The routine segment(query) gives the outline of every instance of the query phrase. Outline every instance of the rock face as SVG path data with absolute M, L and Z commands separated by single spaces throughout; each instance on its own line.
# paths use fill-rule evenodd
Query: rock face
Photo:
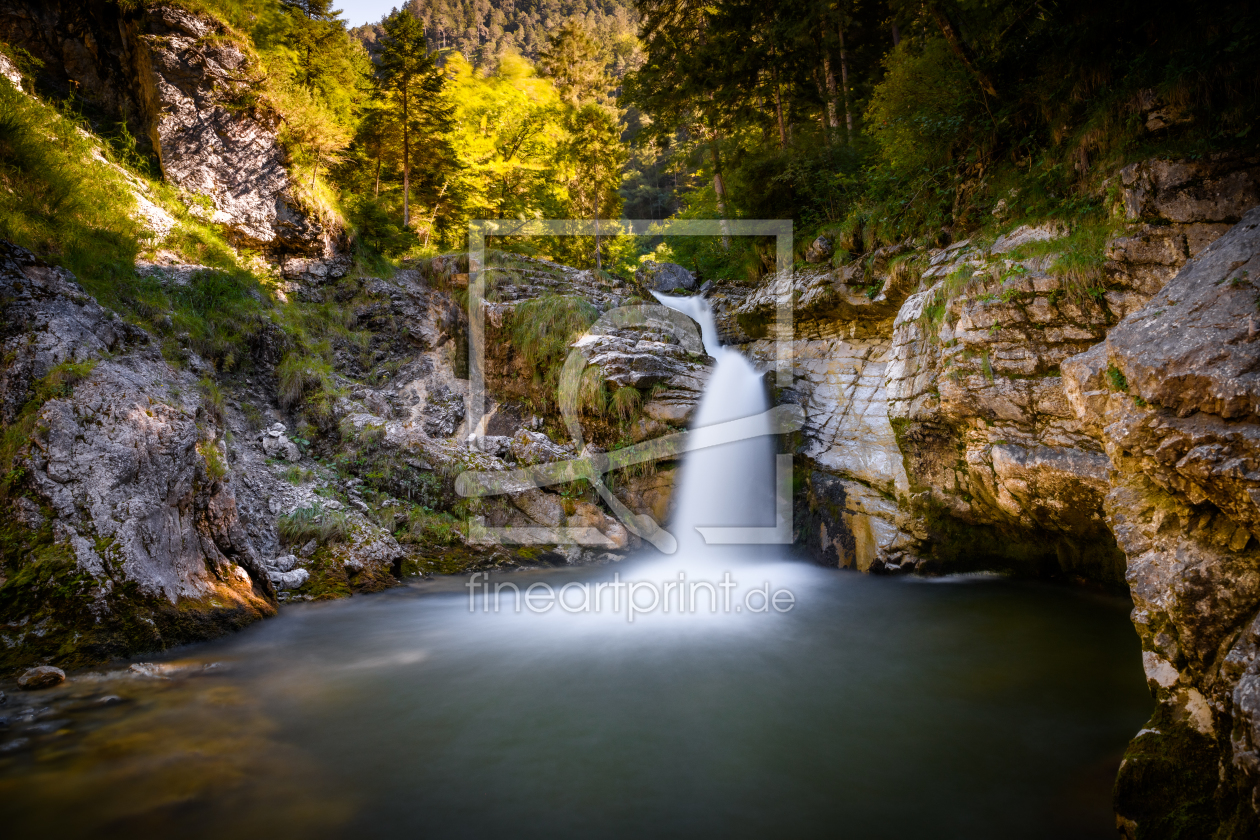
M 223 452 L 217 429 L 199 407 L 194 375 L 170 368 L 146 334 L 128 326 L 87 297 L 68 272 L 46 266 L 21 249 L 4 243 L 0 252 L 0 298 L 3 308 L 4 367 L 0 379 L 0 403 L 11 426 L 30 430 L 30 440 L 16 453 L 7 493 L 21 499 L 3 512 L 29 553 L 5 559 L 7 583 L 0 591 L 0 628 L 9 664 L 51 656 L 70 634 L 91 639 L 80 647 L 95 657 L 211 636 L 273 612 L 274 590 L 237 515 L 233 483 L 223 470 Z M 38 594 L 68 564 L 76 570 L 72 585 L 61 587 L 55 597 Z
M 1154 716 L 1130 746 L 1117 785 L 1117 809 L 1127 837 L 1170 836 L 1177 823 L 1200 826 L 1202 836 L 1256 836 L 1260 831 L 1260 626 L 1260 507 L 1260 423 L 1253 372 L 1260 363 L 1260 346 L 1254 320 L 1260 288 L 1249 279 L 1260 272 L 1260 208 L 1200 253 L 1144 307 L 1123 319 L 1100 345 L 1062 364 L 1069 400 L 1085 425 L 1104 445 L 1114 474 L 1105 505 L 1107 519 L 1128 559 L 1127 572 L 1149 685 L 1159 704 Z
M 114 119 L 125 120 L 142 147 L 157 154 L 165 178 L 194 197 L 193 208 L 221 226 L 236 244 L 276 255 L 331 256 L 336 238 L 298 205 L 286 167 L 287 157 L 278 140 L 279 116 L 253 100 L 258 79 L 246 56 L 223 27 L 209 17 L 164 5 L 128 9 L 106 0 L 33 2 L 4 0 L 0 4 L 0 38 L 25 49 L 44 62 L 39 81 L 63 92 L 71 90 Z
M 333 247 L 321 225 L 297 208 L 285 164 L 287 159 L 278 142 L 279 117 L 257 105 L 242 107 L 241 99 L 249 100 L 253 71 L 242 51 L 223 37 L 226 33 L 211 20 L 171 7 L 158 6 L 145 17 L 146 32 L 142 37 L 153 71 L 153 86 L 159 109 L 155 130 L 159 146 L 163 172 L 167 179 L 189 192 L 209 198 L 213 205 L 209 220 L 224 226 L 237 244 L 279 252 L 321 255 Z
M 35 79 L 38 86 L 64 96 L 74 90 L 75 96 L 115 119 L 125 119 L 139 147 L 147 151 L 155 151 L 159 144 L 152 130 L 157 111 L 150 92 L 134 82 L 147 72 L 145 53 L 137 39 L 142 28 L 139 11 L 124 11 L 119 4 L 91 0 L 3 0 L 0 4 L 0 40 L 23 48 L 42 63 Z

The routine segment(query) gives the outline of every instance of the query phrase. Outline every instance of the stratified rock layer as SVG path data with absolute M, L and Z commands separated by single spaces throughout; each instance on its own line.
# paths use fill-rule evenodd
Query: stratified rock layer
M 1128 560 L 1126 575 L 1134 601 L 1133 619 L 1142 639 L 1144 668 L 1158 707 L 1151 721 L 1130 746 L 1117 786 L 1117 809 L 1129 837 L 1171 837 L 1192 826 L 1194 836 L 1247 837 L 1260 833 L 1260 548 L 1260 414 L 1257 410 L 1255 371 L 1260 364 L 1260 340 L 1255 325 L 1260 286 L 1249 278 L 1260 275 L 1260 208 L 1205 249 L 1143 307 L 1120 322 L 1103 343 L 1063 363 L 1067 395 L 1078 416 L 1105 447 L 1113 472 L 1105 503 L 1107 520 Z

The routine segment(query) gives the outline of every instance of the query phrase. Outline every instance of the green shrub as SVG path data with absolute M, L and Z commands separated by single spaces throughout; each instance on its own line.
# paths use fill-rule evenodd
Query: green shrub
M 449 513 L 434 511 L 428 508 L 416 506 L 409 512 L 406 530 L 399 536 L 402 541 L 421 545 L 446 546 L 459 543 L 461 534 L 458 527 L 459 520 Z
M 202 378 L 198 384 L 202 397 L 201 404 L 206 413 L 214 422 L 218 423 L 222 421 L 225 404 L 225 399 L 222 391 L 214 380 L 207 376 Z
M 315 474 L 311 471 L 294 465 L 289 467 L 284 474 L 284 478 L 293 485 L 300 485 L 306 483 L 312 480 Z
M 1109 386 L 1112 390 L 1124 393 L 1128 391 L 1129 385 L 1126 377 L 1122 371 L 1117 368 L 1114 364 L 1109 364 L 1106 372 Z
M 227 467 L 217 446 L 211 442 L 197 444 L 197 451 L 202 457 L 205 463 L 207 474 L 212 481 L 217 481 L 227 476 Z
M 607 407 L 607 394 L 604 388 L 602 374 L 598 367 L 591 366 L 583 370 L 578 389 L 578 410 L 596 416 L 602 415 Z
M 326 425 L 331 419 L 333 406 L 340 393 L 336 386 L 331 364 L 325 360 L 302 351 L 293 351 L 286 355 L 276 369 L 278 384 L 278 400 L 282 408 L 289 409 L 301 403 L 308 417 L 318 425 Z

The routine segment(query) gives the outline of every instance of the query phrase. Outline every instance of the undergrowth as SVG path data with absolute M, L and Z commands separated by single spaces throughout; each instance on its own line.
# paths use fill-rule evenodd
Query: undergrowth
M 320 502 L 309 507 L 296 509 L 292 513 L 281 516 L 277 521 L 278 533 L 282 541 L 286 544 L 296 546 L 302 545 L 313 539 L 321 545 L 344 541 L 349 532 L 349 524 L 345 512 L 326 509 Z

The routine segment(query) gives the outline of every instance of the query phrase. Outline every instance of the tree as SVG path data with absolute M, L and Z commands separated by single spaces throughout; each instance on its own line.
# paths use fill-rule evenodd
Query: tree
M 607 82 L 605 71 L 606 62 L 602 51 L 585 28 L 578 20 L 570 19 L 560 29 L 547 47 L 539 56 L 539 66 L 545 76 L 552 78 L 561 98 L 574 105 L 590 101 L 601 86 Z
M 596 220 L 595 249 L 596 268 L 602 268 L 599 223 L 601 217 L 612 217 L 620 214 L 621 198 L 618 190 L 622 181 L 622 170 L 628 156 L 620 137 L 621 130 L 616 118 L 600 105 L 588 104 L 576 110 L 569 120 L 570 138 L 564 149 L 564 157 L 570 168 L 570 202 L 573 215 Z
M 280 0 L 282 6 L 287 10 L 299 13 L 310 20 L 331 21 L 342 15 L 342 10 L 332 10 L 334 0 Z
M 295 16 L 293 31 L 293 46 L 299 54 L 298 82 L 309 90 L 314 88 L 318 78 L 323 72 L 325 63 L 320 55 L 336 42 L 345 40 L 345 22 L 339 19 L 342 11 L 332 9 L 333 0 L 281 0 L 281 5 Z
M 380 50 L 378 77 L 380 90 L 390 97 L 395 106 L 402 137 L 401 142 L 403 181 L 403 228 L 410 226 L 410 192 L 413 136 L 417 129 L 430 132 L 449 124 L 450 110 L 442 101 L 443 79 L 429 54 L 423 25 L 409 10 L 394 11 L 382 22 L 383 34 L 379 40 Z
M 327 110 L 319 107 L 312 101 L 313 97 L 308 91 L 300 91 L 299 98 L 305 102 L 290 101 L 299 107 L 290 107 L 285 127 L 287 137 L 299 147 L 311 168 L 310 190 L 313 196 L 321 166 L 330 166 L 341 162 L 340 153 L 350 142 L 350 132 L 338 123 Z

